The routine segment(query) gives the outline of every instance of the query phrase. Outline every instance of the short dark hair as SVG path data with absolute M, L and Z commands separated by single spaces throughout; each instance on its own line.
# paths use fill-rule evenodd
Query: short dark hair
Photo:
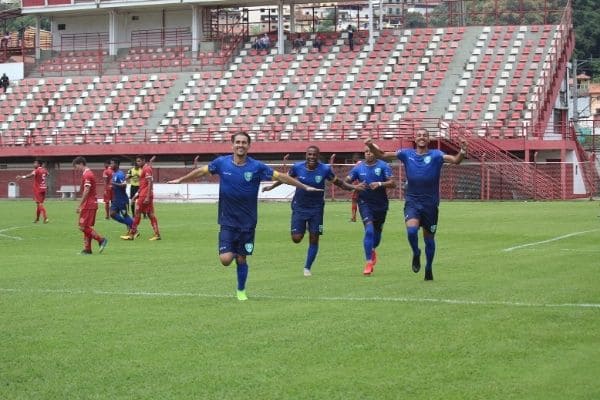
M 318 146 L 314 145 L 309 145 L 306 150 L 307 152 L 311 149 L 315 150 L 316 152 L 320 154 L 320 150 Z
M 113 158 L 114 159 L 109 160 L 117 166 L 120 166 L 120 160 Z
M 241 135 L 245 136 L 248 140 L 249 145 L 251 143 L 251 139 L 250 135 L 246 132 L 242 132 L 244 131 L 240 132 L 237 132 L 233 134 L 232 134 L 231 138 L 231 142 L 234 143 L 235 139 L 236 136 Z
M 86 160 L 83 156 L 78 156 L 73 160 L 72 165 L 87 165 Z

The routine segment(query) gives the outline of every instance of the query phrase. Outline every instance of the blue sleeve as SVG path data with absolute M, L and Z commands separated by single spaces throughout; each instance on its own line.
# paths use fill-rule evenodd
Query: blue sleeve
M 297 165 L 299 164 L 294 164 L 290 169 L 288 173 L 289 176 L 296 178 L 298 176 L 297 169 Z
M 208 164 L 208 169 L 209 171 L 212 175 L 217 174 L 220 172 L 220 168 L 221 162 L 222 157 L 219 157 L 215 159 Z
M 386 163 L 385 162 L 385 167 L 383 168 L 385 176 L 385 180 L 387 180 L 394 176 L 390 165 Z
M 407 157 L 406 152 L 402 149 L 401 149 L 396 152 L 396 157 L 403 162 L 405 162 Z
M 354 181 L 358 179 L 358 169 L 357 171 L 358 166 L 354 167 L 353 167 L 349 173 L 348 176 L 350 179 L 350 181 Z
M 272 179 L 274 173 L 274 171 L 272 168 L 261 162 L 260 164 L 260 168 L 259 173 L 261 182 L 262 181 L 269 180 L 273 180 Z
M 335 174 L 331 165 L 327 164 L 327 171 L 325 175 L 325 179 L 329 180 L 330 181 L 334 179 L 335 175 Z

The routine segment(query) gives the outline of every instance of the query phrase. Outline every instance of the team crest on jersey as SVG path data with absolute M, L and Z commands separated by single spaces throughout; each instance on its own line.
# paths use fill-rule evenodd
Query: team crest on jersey
M 425 164 L 429 164 L 431 161 L 431 157 L 429 156 L 425 156 L 423 160 L 424 160 Z
M 430 227 L 430 231 L 431 233 L 435 233 L 437 229 L 437 225 L 431 225 Z
M 247 253 L 252 253 L 253 251 L 253 243 L 246 243 L 244 246 Z
M 319 175 L 315 176 L 315 181 L 316 183 L 320 183 L 322 181 L 323 177 Z
M 376 176 L 380 176 L 382 171 L 381 168 L 377 167 L 378 168 L 375 168 L 374 172 Z
M 253 173 L 251 172 L 245 172 L 244 175 L 245 180 L 248 182 L 250 182 L 252 179 Z

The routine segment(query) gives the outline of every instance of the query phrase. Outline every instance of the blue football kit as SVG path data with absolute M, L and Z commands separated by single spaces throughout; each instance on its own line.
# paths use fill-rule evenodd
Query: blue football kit
M 404 165 L 407 182 L 405 197 L 405 205 L 404 210 L 405 216 L 405 220 L 412 219 L 418 219 L 423 227 L 432 233 L 436 232 L 438 219 L 438 208 L 440 200 L 439 188 L 441 172 L 444 162 L 443 158 L 445 153 L 439 150 L 430 150 L 424 154 L 419 154 L 413 149 L 402 149 L 397 152 L 397 157 Z
M 257 197 L 261 181 L 273 179 L 274 170 L 261 162 L 250 157 L 246 157 L 246 162 L 242 165 L 235 165 L 232 155 L 218 157 L 208 164 L 208 169 L 211 174 L 220 176 L 218 212 L 218 222 L 221 227 L 219 235 L 219 253 L 232 252 L 239 255 L 252 255 L 254 244 L 254 233 L 257 222 Z
M 297 187 L 291 205 L 292 209 L 291 228 L 292 234 L 304 234 L 307 228 L 309 232 L 322 234 L 323 230 L 324 202 L 325 192 L 321 191 L 310 192 Z M 330 165 L 318 162 L 314 170 L 307 169 L 307 161 L 294 164 L 289 172 L 290 176 L 307 185 L 324 190 L 326 181 L 334 179 L 335 175 Z

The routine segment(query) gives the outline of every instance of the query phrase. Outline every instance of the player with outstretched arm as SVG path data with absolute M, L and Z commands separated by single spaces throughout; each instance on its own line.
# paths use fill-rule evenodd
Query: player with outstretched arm
M 248 156 L 248 151 L 251 145 L 251 138 L 246 132 L 237 132 L 231 138 L 233 151 L 231 155 L 217 157 L 207 165 L 201 166 L 181 177 L 167 182 L 173 184 L 190 181 L 208 174 L 219 175 L 220 179 L 218 211 L 218 222 L 220 226 L 219 237 L 219 255 L 221 264 L 228 267 L 235 258 L 237 266 L 237 298 L 241 301 L 247 300 L 246 283 L 248 272 L 247 256 L 253 254 L 254 246 L 255 229 L 257 224 L 257 197 L 261 180 L 276 180 L 309 191 L 323 191 L 304 184 L 284 174 L 279 173 L 263 163 Z
M 384 152 L 369 139 L 364 142 L 377 158 L 388 160 L 399 159 L 404 165 L 407 181 L 405 199 L 404 214 L 408 240 L 413 253 L 412 262 L 412 270 L 417 274 L 421 267 L 420 257 L 421 253 L 418 243 L 418 229 L 423 226 L 423 237 L 425 245 L 426 266 L 424 280 L 429 281 L 433 280 L 432 268 L 435 252 L 435 235 L 437 231 L 441 168 L 445 163 L 460 164 L 465 157 L 467 150 L 467 141 L 462 138 L 459 152 L 455 155 L 449 155 L 439 150 L 428 148 L 430 140 L 429 133 L 426 129 L 420 129 L 416 131 L 415 140 L 416 148 L 400 149 L 395 152 Z

